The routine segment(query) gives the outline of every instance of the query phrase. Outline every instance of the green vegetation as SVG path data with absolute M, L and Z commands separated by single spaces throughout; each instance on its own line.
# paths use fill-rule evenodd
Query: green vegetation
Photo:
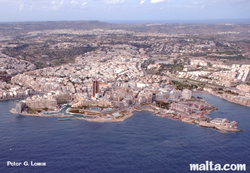
M 79 109 L 70 109 L 69 112 L 72 113 L 79 113 Z
M 219 42 L 217 42 L 216 45 L 218 47 L 228 47 L 228 45 L 225 45 Z
M 6 48 L 3 52 L 3 53 L 8 55 L 19 59 L 26 60 L 36 65 L 38 69 L 50 66 L 56 66 L 67 63 L 71 63 L 74 62 L 75 57 L 76 57 L 83 54 L 87 52 L 91 52 L 97 49 L 94 47 L 74 47 L 70 49 L 50 49 L 50 48 L 45 42 L 43 46 L 34 45 L 30 45 L 22 47 L 18 49 L 12 48 Z M 41 57 L 43 56 L 41 55 L 47 55 L 45 56 Z
M 172 81 L 174 85 L 175 85 L 177 89 L 182 90 L 186 88 L 186 89 L 190 89 L 190 90 L 198 88 L 198 86 L 196 85 L 191 84 L 187 84 L 176 81 Z
M 171 103 L 163 102 L 156 102 L 156 106 L 164 109 L 169 109 L 169 107 Z
M 169 71 L 173 73 L 176 73 L 178 71 L 182 71 L 184 67 L 182 64 L 174 64 L 176 65 L 170 64 L 160 64 L 159 72 L 156 74 L 161 74 L 161 72 L 165 71 Z
M 125 110 L 123 111 L 121 111 L 120 114 L 123 114 L 128 112 Z
M 0 80 L 2 80 L 2 81 L 7 83 L 10 84 L 11 84 L 11 78 L 5 78 L 1 79 L 1 77 Z
M 242 42 L 246 43 L 250 43 L 250 40 L 245 40 Z
M 141 48 L 145 48 L 143 49 L 150 48 L 151 48 L 152 45 L 148 44 L 147 45 L 145 44 L 136 43 L 132 43 L 131 45 L 136 47 L 140 49 Z
M 229 90 L 228 90 L 226 91 L 225 92 L 225 93 L 233 95 L 238 96 L 239 94 Z
M 86 109 L 90 107 L 91 106 L 82 105 L 84 106 L 78 107 L 76 108 L 78 109 Z
M 29 106 L 26 112 L 29 114 L 36 114 L 38 113 L 31 108 Z
M 48 108 L 32 108 L 28 107 L 26 112 L 29 114 L 37 114 L 42 112 L 43 111 L 48 111 Z
M 246 84 L 249 85 L 250 85 L 250 78 Z
M 48 108 L 44 108 L 41 110 L 48 111 Z
M 216 52 L 216 54 L 220 54 L 233 55 L 238 55 L 239 53 L 240 52 L 232 51 L 225 51 L 223 52 Z
M 155 64 L 155 60 L 151 60 L 147 63 L 150 64 Z
M 123 113 L 122 114 L 122 115 L 115 118 L 117 119 L 122 118 L 126 115 Z

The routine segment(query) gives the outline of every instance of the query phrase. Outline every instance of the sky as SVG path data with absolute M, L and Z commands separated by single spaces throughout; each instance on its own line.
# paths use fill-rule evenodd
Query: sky
M 204 20 L 231 19 L 250 19 L 250 0 L 0 0 L 0 22 L 36 21 L 51 21 L 74 20 L 98 20 L 102 21 L 129 20 L 144 20 L 148 21 L 153 20 Z

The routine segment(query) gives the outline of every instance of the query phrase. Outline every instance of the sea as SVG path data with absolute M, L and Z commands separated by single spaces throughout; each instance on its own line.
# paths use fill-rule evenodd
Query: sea
M 203 128 L 196 125 L 190 125 L 182 122 L 156 116 L 149 112 L 136 112 L 133 117 L 123 122 L 117 123 L 95 123 L 78 120 L 64 121 L 58 121 L 57 118 L 33 117 L 10 114 L 9 110 L 14 107 L 17 101 L 6 101 L 0 102 L 0 173 L 110 173 L 182 173 L 186 173 L 190 172 L 190 164 L 194 163 L 201 164 L 211 160 L 215 164 L 246 164 L 248 169 L 244 172 L 250 172 L 250 136 L 250 108 L 231 103 L 211 95 L 203 93 L 196 93 L 195 96 L 199 96 L 205 99 L 210 103 L 216 106 L 219 109 L 211 113 L 211 117 L 225 118 L 237 121 L 239 127 L 244 132 L 230 133 L 222 133 L 213 129 Z M 39 167 L 22 165 L 17 167 L 7 166 L 7 161 L 16 162 L 45 162 L 47 166 Z

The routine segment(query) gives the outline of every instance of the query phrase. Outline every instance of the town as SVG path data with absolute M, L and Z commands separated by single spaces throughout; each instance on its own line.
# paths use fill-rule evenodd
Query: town
M 0 41 L 1 46 L 0 63 L 1 82 L 0 95 L 0 100 L 23 99 L 10 112 L 18 114 L 36 116 L 57 116 L 59 120 L 80 119 L 95 122 L 119 122 L 131 117 L 134 111 L 140 111 L 144 110 L 151 111 L 157 116 L 169 118 L 191 124 L 197 124 L 203 127 L 214 128 L 223 132 L 232 132 L 241 131 L 235 121 L 230 121 L 225 118 L 212 118 L 208 116 L 216 107 L 208 103 L 204 99 L 192 96 L 192 92 L 206 92 L 234 103 L 250 107 L 250 55 L 249 26 L 232 24 L 217 25 L 206 32 L 209 27 L 201 24 L 193 25 L 188 24 L 158 25 L 148 24 L 131 27 L 126 26 L 100 26 L 96 25 L 86 29 L 46 29 L 26 31 L 18 30 L 18 35 L 14 32 L 2 34 Z M 200 27 L 200 34 L 196 33 L 196 27 Z M 172 28 L 167 32 L 163 29 Z M 67 113 L 62 113 L 63 109 Z

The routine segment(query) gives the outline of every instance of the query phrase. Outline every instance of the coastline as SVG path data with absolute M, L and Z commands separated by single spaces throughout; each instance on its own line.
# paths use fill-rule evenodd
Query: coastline
M 130 113 L 121 118 L 117 119 L 110 119 L 94 118 L 89 119 L 91 118 L 72 118 L 78 120 L 82 120 L 90 122 L 107 123 L 105 122 L 116 123 L 122 122 L 132 117 L 133 115 L 134 117 L 134 113 L 132 113 L 134 112 Z
M 232 100 L 231 100 L 227 98 L 223 97 L 223 95 L 216 94 L 212 92 L 204 91 L 196 91 L 192 93 L 203 93 L 212 95 L 222 99 L 231 103 L 232 103 L 243 106 L 250 107 L 250 105 L 246 105 L 240 102 L 239 102 Z
M 25 116 L 44 117 L 57 117 L 58 121 L 75 120 L 82 120 L 90 122 L 101 123 L 119 123 L 124 121 L 134 116 L 135 112 L 139 112 L 146 111 L 151 112 L 156 116 L 157 116 L 183 122 L 183 123 L 192 124 L 196 124 L 201 127 L 208 128 L 216 129 L 217 130 L 224 133 L 231 132 L 242 132 L 242 130 L 237 128 L 228 128 L 227 126 L 221 125 L 212 124 L 212 123 L 202 120 L 199 119 L 201 118 L 197 118 L 195 114 L 190 114 L 190 115 L 186 117 L 182 117 L 178 115 L 176 119 L 176 113 L 179 114 L 180 112 L 171 113 L 167 115 L 162 112 L 164 109 L 156 107 L 154 107 L 151 105 L 145 105 L 139 108 L 137 107 L 132 107 L 129 112 L 120 118 L 118 117 L 106 118 L 102 117 L 94 118 L 78 117 L 74 117 L 74 116 L 73 112 L 71 115 L 57 114 L 44 114 L 38 113 L 39 114 L 18 113 L 14 112 L 14 108 L 9 111 L 13 114 L 17 114 Z M 200 114 L 202 114 L 203 119 L 212 119 L 207 115 L 214 111 L 218 109 L 214 107 L 214 108 L 205 111 L 201 111 Z M 60 110 L 66 107 L 66 105 L 64 105 Z M 63 118 L 64 119 L 59 119 L 59 118 Z M 65 112 L 68 112 L 68 108 L 67 111 Z
M 27 116 L 42 117 L 56 117 L 60 118 L 65 117 L 73 117 L 73 115 L 69 115 L 59 114 L 39 114 L 41 113 L 35 114 L 29 114 L 25 112 L 23 113 L 17 113 L 13 110 L 15 109 L 13 107 L 10 111 L 10 113 L 15 114 L 22 115 L 23 116 Z

